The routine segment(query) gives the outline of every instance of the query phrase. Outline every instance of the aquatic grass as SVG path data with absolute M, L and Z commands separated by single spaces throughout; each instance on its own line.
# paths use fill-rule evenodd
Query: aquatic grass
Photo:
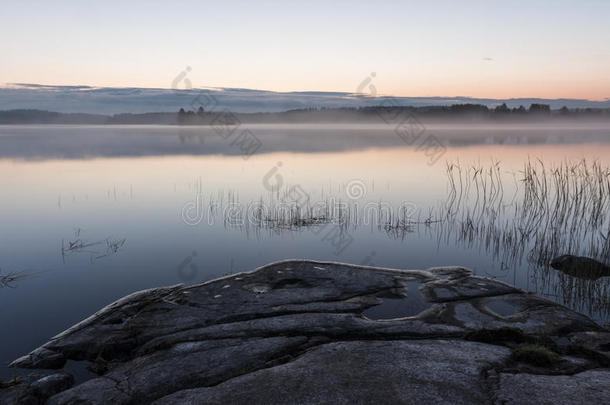
M 118 239 L 114 239 L 110 237 L 100 241 L 90 242 L 84 240 L 80 238 L 81 229 L 77 228 L 75 231 L 75 239 L 66 241 L 62 238 L 61 249 L 61 255 L 64 262 L 68 255 L 83 253 L 90 255 L 90 260 L 93 261 L 115 254 L 123 247 L 126 241 L 126 238 Z M 105 245 L 105 249 L 94 248 L 101 245 Z
M 29 276 L 30 274 L 23 272 L 10 272 L 5 274 L 1 274 L 2 272 L 0 268 L 0 287 L 5 288 L 15 288 L 14 283 L 20 280 Z
M 584 247 L 588 248 L 588 255 L 607 260 L 610 256 L 610 245 L 608 241 L 610 234 L 607 212 L 610 208 L 610 170 L 601 166 L 598 162 L 588 163 L 584 160 L 575 163 L 565 162 L 558 167 L 548 170 L 542 160 L 527 161 L 521 173 L 521 187 L 517 187 L 514 196 L 507 204 L 504 200 L 504 189 L 499 162 L 493 162 L 490 167 L 484 168 L 479 166 L 463 169 L 456 163 L 447 164 L 449 192 L 446 204 L 445 219 L 450 222 L 457 222 L 462 238 L 485 240 L 493 238 L 517 244 L 521 241 L 536 240 L 539 246 L 530 253 L 540 252 L 540 257 L 530 254 L 529 259 L 543 262 L 561 248 L 571 251 Z M 506 223 L 496 226 L 498 218 L 512 218 L 513 227 Z M 480 235 L 486 232 L 493 235 Z
M 610 169 L 595 161 L 565 161 L 555 167 L 547 167 L 541 159 L 528 159 L 519 173 L 502 173 L 500 163 L 493 162 L 487 166 L 475 165 L 465 168 L 458 162 L 447 163 L 448 195 L 443 211 L 445 220 L 438 228 L 437 244 L 455 243 L 488 251 L 506 272 L 512 269 L 516 278 L 516 268 L 526 264 L 536 277 L 531 279 L 540 294 L 554 297 L 578 310 L 610 315 L 610 302 L 607 298 L 610 291 L 609 279 L 591 280 L 576 279 L 549 268 L 550 260 L 562 254 L 570 254 L 590 257 L 602 262 L 608 262 L 610 258 Z M 508 193 L 503 183 L 512 184 L 513 193 Z
M 460 161 L 446 162 L 445 173 L 447 180 L 446 198 L 429 207 L 416 207 L 410 210 L 400 208 L 383 201 L 358 202 L 344 201 L 335 197 L 341 188 L 321 188 L 316 202 L 308 197 L 297 201 L 289 186 L 273 190 L 259 198 L 254 206 L 241 204 L 238 194 L 230 189 L 208 194 L 208 214 L 221 217 L 222 225 L 260 237 L 265 230 L 271 235 L 299 232 L 332 224 L 346 230 L 370 225 L 371 231 L 383 232 L 388 238 L 404 240 L 408 235 L 424 233 L 435 239 L 439 249 L 449 245 L 455 245 L 489 254 L 498 267 L 492 273 L 485 271 L 487 275 L 517 283 L 517 268 L 529 272 L 527 277 L 528 289 L 555 299 L 580 311 L 610 315 L 610 280 L 576 280 L 549 267 L 550 260 L 564 253 L 590 257 L 602 262 L 610 262 L 610 169 L 597 161 L 579 160 L 550 165 L 537 158 L 528 158 L 519 171 L 507 171 L 499 160 L 491 160 L 487 163 L 466 164 Z

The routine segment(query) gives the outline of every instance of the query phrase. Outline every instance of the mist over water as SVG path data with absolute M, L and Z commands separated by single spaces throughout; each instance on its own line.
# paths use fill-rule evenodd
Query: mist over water
M 232 139 L 220 136 L 218 128 L 210 125 L 201 126 L 109 125 L 90 126 L 72 125 L 5 125 L 0 127 L 0 159 L 84 159 L 102 157 L 123 157 L 181 155 L 239 155 L 243 152 Z M 261 141 L 261 146 L 256 154 L 278 152 L 336 152 L 377 148 L 417 146 L 416 140 L 399 136 L 397 126 L 385 124 L 379 119 L 377 124 L 366 123 L 352 124 L 241 124 Z M 444 124 L 440 123 L 421 125 L 426 134 L 431 134 L 445 146 L 454 147 L 477 145 L 546 145 L 604 143 L 610 139 L 610 124 L 602 122 L 573 121 L 563 122 L 513 123 Z
M 408 269 L 453 265 L 469 267 L 477 274 L 497 278 L 566 305 L 606 323 L 610 318 L 609 277 L 579 277 L 551 268 L 547 263 L 556 254 L 587 255 L 603 261 L 609 227 L 607 215 L 608 193 L 585 191 L 595 180 L 607 185 L 610 162 L 610 128 L 601 124 L 576 123 L 570 126 L 530 125 L 493 126 L 447 125 L 426 126 L 444 146 L 433 159 L 424 149 L 408 144 L 386 125 L 248 125 L 263 145 L 256 153 L 245 157 L 237 145 L 204 127 L 151 126 L 133 127 L 43 126 L 0 126 L 0 224 L 0 278 L 0 305 L 11 310 L 0 312 L 0 322 L 7 327 L 0 353 L 4 365 L 114 300 L 140 289 L 180 283 L 193 284 L 289 258 L 304 258 Z M 554 173 L 562 166 L 588 172 L 567 171 L 568 182 L 583 189 L 578 205 L 572 204 L 572 190 L 564 205 L 557 205 Z M 528 161 L 540 180 L 542 163 L 546 171 L 546 200 L 540 205 L 542 194 L 528 183 Z M 555 208 L 573 215 L 559 219 Z M 3 367 L 1 376 L 9 376 L 13 372 Z M 593 223 L 591 212 L 600 215 Z

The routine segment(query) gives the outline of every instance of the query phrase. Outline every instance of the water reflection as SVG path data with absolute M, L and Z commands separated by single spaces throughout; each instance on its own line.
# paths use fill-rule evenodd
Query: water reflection
M 0 128 L 0 168 L 0 264 L 1 272 L 0 305 L 11 310 L 0 311 L 0 325 L 11 325 L 0 347 L 0 360 L 6 364 L 109 303 L 136 290 L 180 283 L 199 283 L 230 273 L 249 270 L 274 261 L 292 258 L 336 261 L 396 268 L 423 269 L 436 266 L 459 265 L 472 268 L 476 274 L 499 278 L 607 322 L 608 316 L 609 278 L 579 279 L 549 266 L 550 259 L 565 254 L 590 257 L 603 263 L 607 251 L 608 217 L 607 189 L 600 188 L 601 169 L 610 165 L 610 147 L 607 143 L 548 145 L 530 143 L 544 138 L 541 130 L 528 135 L 528 146 L 475 145 L 447 149 L 446 159 L 453 163 L 454 191 L 447 168 L 441 160 L 431 167 L 425 155 L 413 148 L 392 146 L 396 135 L 360 129 L 352 133 L 352 146 L 339 145 L 351 132 L 343 127 L 335 138 L 332 129 L 307 129 L 312 135 L 296 137 L 278 127 L 263 136 L 265 152 L 247 159 L 215 152 L 207 143 L 201 154 L 190 153 L 188 141 L 178 153 L 173 144 L 181 145 L 172 128 L 25 128 Z M 539 176 L 527 175 L 528 156 L 540 157 L 546 168 L 546 187 L 535 160 L 529 160 Z M 186 223 L 182 213 L 190 201 L 203 219 L 194 225 Z M 569 197 L 555 194 L 555 182 L 568 181 Z M 481 140 L 481 132 L 471 135 L 459 129 L 451 143 L 470 137 Z M 599 169 L 593 169 L 593 159 L 571 171 L 581 158 L 599 159 Z M 28 160 L 48 146 L 48 155 Z M 308 151 L 304 153 L 270 151 L 283 149 Z M 10 376 L 12 371 L 1 368 L 0 376 Z M 262 181 L 275 167 L 267 185 Z M 276 181 L 276 174 L 282 178 L 282 188 Z M 51 159 L 56 154 L 70 159 Z
M 389 292 L 378 296 L 382 301 L 380 304 L 373 306 L 362 312 L 365 317 L 375 320 L 386 320 L 400 318 L 417 316 L 433 305 L 422 296 L 419 288 L 422 284 L 418 281 L 405 281 L 403 296 L 398 296 Z
M 588 162 L 584 159 L 576 162 L 565 161 L 547 168 L 542 160 L 527 160 L 518 174 L 510 173 L 514 180 L 513 190 L 507 199 L 505 195 L 506 185 L 501 172 L 501 165 L 496 162 L 487 167 L 475 166 L 464 168 L 451 163 L 447 167 L 450 186 L 450 194 L 446 209 L 446 221 L 441 224 L 439 238 L 447 243 L 452 232 L 463 245 L 476 244 L 492 254 L 505 270 L 515 270 L 525 264 L 534 275 L 533 280 L 539 282 L 544 290 L 553 285 L 554 293 L 547 293 L 563 303 L 589 313 L 597 312 L 607 316 L 610 310 L 610 278 L 601 278 L 609 275 L 606 266 L 600 263 L 610 259 L 610 222 L 607 214 L 610 208 L 610 169 L 596 161 Z M 566 252 L 598 259 L 560 260 L 556 258 Z M 565 274 L 553 273 L 551 264 L 559 267 Z
M 525 161 L 519 171 L 506 170 L 497 160 L 487 165 L 463 165 L 458 162 L 446 163 L 447 198 L 425 207 L 404 200 L 397 208 L 387 201 L 366 202 L 342 201 L 341 195 L 349 194 L 345 188 L 338 187 L 339 195 L 333 195 L 323 188 L 320 201 L 313 201 L 308 197 L 305 202 L 288 199 L 286 194 L 272 193 L 246 205 L 239 202 L 234 191 L 225 198 L 207 197 L 208 206 L 201 209 L 208 213 L 208 225 L 218 221 L 227 229 L 237 230 L 255 238 L 276 237 L 281 233 L 310 231 L 316 234 L 330 224 L 334 225 L 344 238 L 364 227 L 393 239 L 405 240 L 409 234 L 426 235 L 436 240 L 438 250 L 453 246 L 484 252 L 492 257 L 500 273 L 487 275 L 502 278 L 526 269 L 532 273 L 532 281 L 541 285 L 543 294 L 581 311 L 606 316 L 610 313 L 610 267 L 601 263 L 610 259 L 610 169 L 597 161 L 563 161 L 547 168 L 541 159 Z M 561 270 L 564 274 L 556 274 L 552 268 Z
M 99 157 L 126 157 L 180 155 L 214 155 L 241 156 L 244 151 L 236 144 L 219 135 L 213 126 L 157 126 L 153 125 L 105 126 L 53 125 L 40 126 L 32 125 L 2 125 L 0 129 L 0 158 L 25 159 L 89 159 Z M 289 152 L 317 153 L 339 152 L 372 148 L 393 148 L 405 146 L 405 141 L 396 134 L 394 125 L 378 124 L 248 124 L 246 129 L 257 137 L 261 144 L 256 153 Z M 557 127 L 552 124 L 509 124 L 503 125 L 469 124 L 426 124 L 426 131 L 434 133 L 435 139 L 446 146 L 460 147 L 476 145 L 526 145 L 569 144 L 606 142 L 610 135 L 610 127 L 606 124 L 591 124 L 583 123 L 567 123 Z

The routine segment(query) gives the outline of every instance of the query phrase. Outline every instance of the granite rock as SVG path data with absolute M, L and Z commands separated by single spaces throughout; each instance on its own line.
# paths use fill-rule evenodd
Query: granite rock
M 274 263 L 247 273 L 241 273 L 197 285 L 164 287 L 134 293 L 108 306 L 13 363 L 13 367 L 61 369 L 67 360 L 87 360 L 99 376 L 72 387 L 66 386 L 49 396 L 48 404 L 216 403 L 254 404 L 293 403 L 451 403 L 476 404 L 497 401 L 520 401 L 507 395 L 511 377 L 518 385 L 532 368 L 514 361 L 510 351 L 521 344 L 544 343 L 559 351 L 566 364 L 549 370 L 537 369 L 536 389 L 543 391 L 570 381 L 582 387 L 581 377 L 596 373 L 586 389 L 604 389 L 600 384 L 607 381 L 607 332 L 588 317 L 499 281 L 473 276 L 469 270 L 458 267 L 436 268 L 425 270 L 396 270 L 335 263 L 292 260 Z M 403 316 L 391 307 L 383 320 L 366 317 L 370 308 L 385 309 L 389 302 L 416 305 L 415 315 Z M 10 391 L 33 392 L 32 381 L 0 390 L 0 398 Z M 554 339 L 564 343 L 553 346 Z

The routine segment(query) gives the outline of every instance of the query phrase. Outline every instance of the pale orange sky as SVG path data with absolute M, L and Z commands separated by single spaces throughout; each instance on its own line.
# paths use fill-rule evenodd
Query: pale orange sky
M 312 2 L 305 5 L 292 5 L 281 2 L 226 2 L 186 1 L 176 5 L 158 1 L 138 2 L 110 2 L 91 4 L 70 1 L 44 2 L 12 2 L 3 6 L 3 23 L 0 27 L 0 36 L 11 39 L 0 43 L 0 83 L 27 83 L 121 87 L 154 87 L 169 88 L 174 77 L 188 65 L 193 68 L 190 78 L 195 87 L 233 87 L 285 91 L 354 91 L 373 71 L 376 75 L 370 83 L 379 95 L 414 96 L 465 96 L 487 98 L 515 98 L 520 97 L 605 99 L 610 97 L 610 30 L 607 18 L 610 13 L 610 2 L 598 0 L 578 1 L 508 1 L 501 4 L 474 0 L 465 2 L 442 1 L 427 5 L 416 2 Z

